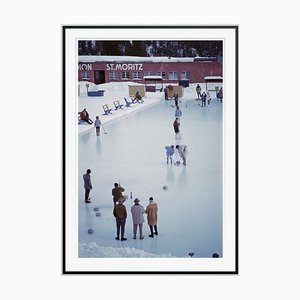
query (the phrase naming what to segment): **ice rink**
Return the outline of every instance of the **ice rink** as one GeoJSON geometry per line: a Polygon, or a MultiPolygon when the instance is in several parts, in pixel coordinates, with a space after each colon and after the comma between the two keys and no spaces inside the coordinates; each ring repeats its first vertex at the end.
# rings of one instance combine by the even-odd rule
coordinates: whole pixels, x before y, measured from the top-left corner
{"type": "MultiPolygon", "coordinates": [[[[93,242],[102,247],[122,248],[127,247],[143,250],[148,253],[160,255],[169,254],[176,257],[187,257],[189,252],[195,252],[194,257],[211,257],[213,252],[223,256],[222,239],[222,215],[223,211],[222,202],[222,143],[223,131],[222,104],[213,99],[209,107],[201,107],[199,102],[194,99],[181,101],[180,106],[183,113],[181,120],[181,139],[175,139],[173,125],[175,108],[171,106],[175,102],[163,100],[146,108],[120,118],[104,125],[107,135],[101,130],[101,136],[96,136],[94,129],[78,136],[78,222],[79,242],[88,244],[93,242]],[[130,208],[133,204],[133,200],[136,196],[141,200],[140,204],[146,208],[150,195],[158,205],[158,227],[159,235],[152,238],[148,237],[149,231],[146,214],[143,228],[144,240],[133,240],[133,228],[130,208]],[[113,205],[111,192],[114,182],[120,182],[125,189],[124,194],[129,196],[125,203],[128,215],[125,234],[127,241],[115,241],[116,232],[115,219],[112,213],[113,205]],[[188,148],[187,166],[182,165],[177,166],[166,163],[165,145],[185,144],[188,148]],[[92,204],[84,204],[84,192],[82,176],[89,167],[92,171],[91,176],[93,187],[91,194],[92,204]],[[97,217],[94,210],[95,206],[100,209],[101,216],[97,217]],[[90,228],[94,230],[93,234],[86,233],[90,228]],[[165,184],[169,189],[162,189],[165,184]],[[131,192],[133,199],[129,198],[131,192]]],[[[177,150],[175,150],[175,161],[178,157],[177,150]]],[[[102,121],[106,116],[99,116],[102,121]]]]}

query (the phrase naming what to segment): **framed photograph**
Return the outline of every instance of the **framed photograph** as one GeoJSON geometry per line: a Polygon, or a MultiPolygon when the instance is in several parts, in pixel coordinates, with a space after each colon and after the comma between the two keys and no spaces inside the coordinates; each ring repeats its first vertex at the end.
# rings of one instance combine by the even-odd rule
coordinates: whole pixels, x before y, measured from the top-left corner
{"type": "Polygon", "coordinates": [[[62,274],[238,274],[238,26],[62,26],[62,62],[63,152],[63,187],[62,274]]]}

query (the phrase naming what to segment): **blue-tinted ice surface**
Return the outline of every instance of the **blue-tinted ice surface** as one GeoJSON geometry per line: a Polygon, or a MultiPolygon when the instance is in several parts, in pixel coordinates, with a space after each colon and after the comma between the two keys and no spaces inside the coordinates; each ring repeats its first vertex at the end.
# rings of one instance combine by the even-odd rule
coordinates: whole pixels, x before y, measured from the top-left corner
{"type": "MultiPolygon", "coordinates": [[[[194,257],[211,257],[212,253],[218,253],[221,258],[223,254],[222,241],[222,153],[223,132],[222,104],[214,100],[209,107],[201,107],[199,102],[193,99],[181,101],[180,105],[183,115],[181,119],[181,139],[175,139],[173,125],[175,108],[170,105],[174,102],[163,100],[151,106],[123,117],[105,125],[106,135],[102,131],[100,137],[96,135],[94,130],[79,135],[78,146],[78,201],[79,217],[78,221],[79,243],[87,243],[96,242],[99,246],[108,247],[129,247],[143,250],[150,253],[159,254],[170,254],[177,257],[187,257],[189,252],[195,252],[194,257]],[[152,196],[158,205],[158,227],[159,235],[154,238],[148,237],[149,229],[145,215],[145,222],[143,228],[144,240],[133,240],[132,221],[130,209],[134,202],[130,198],[130,192],[141,200],[140,204],[146,208],[149,202],[148,197],[152,196]],[[115,220],[112,214],[113,206],[111,191],[115,182],[120,182],[125,189],[124,194],[129,196],[125,203],[128,215],[125,236],[129,239],[125,242],[115,241],[116,232],[115,220]],[[165,145],[187,144],[188,148],[187,166],[182,165],[177,166],[166,163],[165,145]],[[92,204],[84,204],[84,192],[82,176],[89,167],[92,171],[91,176],[93,187],[91,192],[92,204]],[[95,216],[94,207],[100,207],[101,217],[95,216]],[[94,230],[93,234],[86,233],[89,228],[94,230]],[[165,184],[169,189],[162,189],[165,184]]],[[[178,154],[176,149],[174,160],[178,160],[178,154]]]]}

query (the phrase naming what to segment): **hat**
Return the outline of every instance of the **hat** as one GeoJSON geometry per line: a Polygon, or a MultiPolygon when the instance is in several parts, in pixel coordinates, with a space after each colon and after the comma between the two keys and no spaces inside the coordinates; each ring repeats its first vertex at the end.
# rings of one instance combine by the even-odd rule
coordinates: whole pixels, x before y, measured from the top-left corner
{"type": "Polygon", "coordinates": [[[150,197],[149,200],[150,203],[153,203],[153,197],[150,197]]]}
{"type": "Polygon", "coordinates": [[[117,203],[118,202],[120,204],[121,204],[125,201],[123,200],[125,199],[122,198],[118,199],[117,203]]]}
{"type": "Polygon", "coordinates": [[[137,198],[135,198],[134,202],[137,203],[141,201],[137,198]]]}

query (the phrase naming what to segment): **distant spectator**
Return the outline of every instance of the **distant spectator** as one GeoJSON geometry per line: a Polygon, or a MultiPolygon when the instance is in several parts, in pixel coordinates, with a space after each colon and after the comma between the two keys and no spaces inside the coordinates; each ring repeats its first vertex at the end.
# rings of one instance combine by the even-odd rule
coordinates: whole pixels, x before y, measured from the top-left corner
{"type": "Polygon", "coordinates": [[[217,100],[221,102],[222,104],[223,94],[223,88],[221,87],[217,94],[217,100]]]}
{"type": "Polygon", "coordinates": [[[89,117],[89,115],[87,111],[86,112],[86,108],[84,108],[82,112],[79,112],[80,121],[81,120],[87,122],[89,124],[93,124],[93,122],[89,117]]]}
{"type": "Polygon", "coordinates": [[[175,93],[173,97],[173,98],[175,102],[175,107],[179,106],[178,105],[178,93],[175,93]]]}
{"type": "Polygon", "coordinates": [[[144,102],[142,98],[142,97],[138,91],[137,91],[135,95],[135,100],[140,103],[144,102]]]}
{"type": "Polygon", "coordinates": [[[99,136],[100,134],[100,128],[101,122],[98,115],[97,117],[96,115],[96,120],[94,121],[94,125],[96,129],[96,135],[99,136]]]}
{"type": "Polygon", "coordinates": [[[210,105],[211,97],[210,98],[210,94],[207,90],[207,101],[208,105],[210,105]]]}
{"type": "Polygon", "coordinates": [[[145,212],[144,207],[139,204],[140,200],[137,198],[135,198],[134,203],[135,203],[131,208],[132,217],[133,221],[133,238],[136,239],[137,229],[139,226],[139,231],[140,239],[144,239],[144,237],[142,233],[142,229],[144,221],[144,219],[143,215],[145,212]]]}
{"type": "Polygon", "coordinates": [[[200,99],[201,92],[201,88],[199,84],[197,84],[196,89],[196,91],[198,99],[200,99]]]}
{"type": "Polygon", "coordinates": [[[202,94],[201,93],[201,98],[202,102],[201,107],[206,107],[206,98],[207,96],[204,90],[202,94]]]}
{"type": "Polygon", "coordinates": [[[166,86],[164,89],[164,94],[165,100],[168,100],[168,90],[166,86]]]}
{"type": "Polygon", "coordinates": [[[153,197],[150,197],[149,200],[149,204],[146,209],[147,218],[148,224],[150,228],[150,233],[152,233],[148,236],[154,238],[154,234],[157,235],[158,235],[157,223],[158,215],[158,207],[156,203],[154,203],[153,197]],[[154,230],[153,232],[153,228],[154,226],[154,230]]]}

